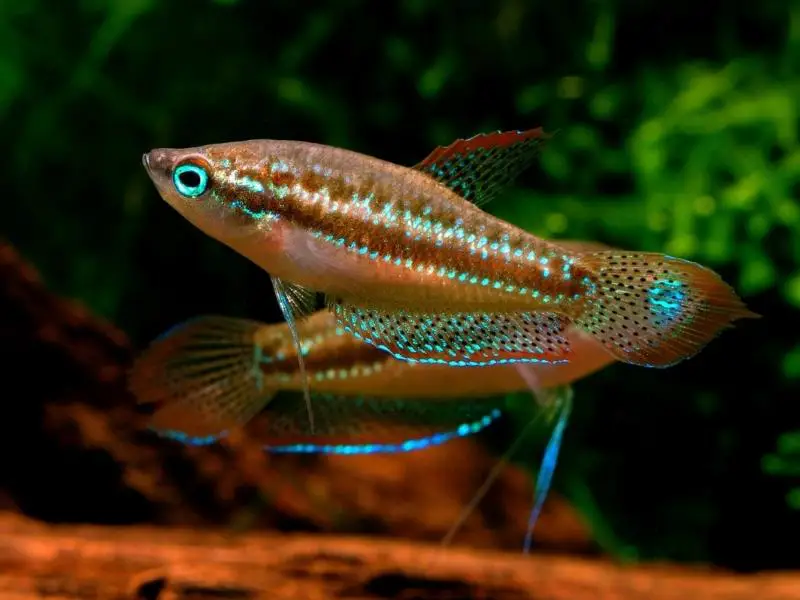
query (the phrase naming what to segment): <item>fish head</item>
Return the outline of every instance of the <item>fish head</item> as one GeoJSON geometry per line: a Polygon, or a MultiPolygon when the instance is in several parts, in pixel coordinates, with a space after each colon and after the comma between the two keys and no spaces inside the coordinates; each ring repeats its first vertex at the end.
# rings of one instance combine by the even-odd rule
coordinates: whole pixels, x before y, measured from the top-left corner
{"type": "Polygon", "coordinates": [[[182,149],[166,148],[155,149],[143,155],[143,165],[162,198],[188,220],[205,233],[218,240],[234,247],[244,239],[269,229],[275,216],[264,207],[269,201],[269,195],[259,181],[257,155],[259,149],[252,144],[244,143],[220,144],[182,149]]]}

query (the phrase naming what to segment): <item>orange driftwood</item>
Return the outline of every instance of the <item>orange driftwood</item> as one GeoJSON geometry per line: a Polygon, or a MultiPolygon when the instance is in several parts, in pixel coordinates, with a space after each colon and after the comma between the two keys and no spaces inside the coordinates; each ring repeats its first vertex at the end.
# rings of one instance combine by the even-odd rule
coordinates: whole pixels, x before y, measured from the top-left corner
{"type": "Polygon", "coordinates": [[[779,600],[800,599],[800,574],[771,574],[739,575],[710,570],[657,566],[624,567],[600,560],[449,549],[409,542],[327,536],[262,534],[235,535],[203,531],[146,527],[57,526],[41,524],[10,513],[0,516],[0,597],[4,600],[113,600],[128,599],[156,600],[238,600],[420,598],[473,598],[551,600],[609,599],[688,600],[779,600]]]}

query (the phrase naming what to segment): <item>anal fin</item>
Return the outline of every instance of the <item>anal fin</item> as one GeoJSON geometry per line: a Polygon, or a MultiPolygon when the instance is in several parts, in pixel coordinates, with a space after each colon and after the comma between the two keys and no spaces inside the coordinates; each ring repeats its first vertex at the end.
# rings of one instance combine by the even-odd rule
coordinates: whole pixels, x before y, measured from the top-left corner
{"type": "Polygon", "coordinates": [[[503,414],[504,398],[453,399],[372,397],[359,395],[313,393],[312,398],[315,407],[316,425],[313,434],[309,430],[304,412],[304,404],[301,394],[293,392],[280,392],[252,422],[247,431],[270,453],[315,453],[344,455],[402,453],[419,450],[442,444],[455,439],[475,434],[491,425],[503,414]]]}
{"type": "Polygon", "coordinates": [[[519,363],[536,363],[559,364],[568,362],[571,352],[570,344],[564,334],[569,324],[567,318],[553,313],[475,313],[425,314],[406,311],[398,312],[386,312],[378,309],[364,308],[336,300],[329,300],[329,307],[334,313],[338,323],[344,330],[365,342],[388,352],[397,359],[427,364],[446,364],[454,366],[484,366],[519,363]]]}

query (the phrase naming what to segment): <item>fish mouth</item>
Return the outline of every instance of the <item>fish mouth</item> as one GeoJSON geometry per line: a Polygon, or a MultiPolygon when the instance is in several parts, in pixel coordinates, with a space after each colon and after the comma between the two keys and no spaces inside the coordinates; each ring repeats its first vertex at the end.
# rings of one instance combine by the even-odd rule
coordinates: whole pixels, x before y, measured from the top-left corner
{"type": "Polygon", "coordinates": [[[179,156],[178,152],[173,149],[155,149],[142,155],[142,163],[149,175],[169,175],[174,167],[174,165],[179,156]]]}

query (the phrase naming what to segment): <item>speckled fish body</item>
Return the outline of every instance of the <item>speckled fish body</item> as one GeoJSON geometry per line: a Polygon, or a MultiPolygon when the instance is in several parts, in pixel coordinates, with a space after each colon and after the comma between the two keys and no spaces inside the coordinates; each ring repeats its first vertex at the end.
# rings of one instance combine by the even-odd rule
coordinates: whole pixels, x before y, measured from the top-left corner
{"type": "Polygon", "coordinates": [[[157,150],[149,155],[150,172],[170,172],[176,163],[192,160],[207,167],[214,181],[208,202],[210,214],[195,210],[198,201],[178,196],[169,180],[159,182],[160,189],[170,203],[202,229],[226,243],[275,276],[336,297],[384,309],[415,309],[434,312],[500,311],[548,309],[556,303],[568,310],[588,290],[587,272],[577,267],[558,247],[490,215],[423,172],[346,150],[309,143],[260,140],[177,150],[157,150]]]}
{"type": "Polygon", "coordinates": [[[277,281],[326,294],[340,324],[350,333],[402,359],[465,366],[568,360],[571,349],[562,334],[570,322],[597,338],[620,361],[650,366],[668,366],[694,354],[734,320],[754,316],[716,274],[695,263],[658,254],[615,251],[574,254],[482,211],[476,204],[494,196],[523,166],[543,136],[541,130],[480,135],[436,150],[414,169],[346,150],[306,142],[255,140],[182,149],[159,149],[146,154],[143,162],[163,198],[203,231],[231,247],[269,272],[277,281]]]}
{"type": "MultiPolygon", "coordinates": [[[[303,350],[312,391],[349,395],[362,394],[373,397],[436,398],[469,398],[499,395],[526,390],[529,386],[519,373],[517,365],[508,364],[476,368],[455,369],[447,365],[413,363],[392,358],[389,354],[346,333],[337,323],[334,314],[321,310],[298,324],[303,342],[303,350]]],[[[535,375],[540,387],[546,389],[569,384],[615,361],[601,344],[577,328],[570,327],[566,334],[573,348],[573,358],[565,364],[535,364],[525,367],[535,375]]],[[[302,391],[302,381],[297,368],[297,355],[286,325],[266,325],[255,334],[255,343],[260,346],[260,369],[264,376],[265,386],[287,390],[302,391]]]]}
{"type": "Polygon", "coordinates": [[[443,365],[425,365],[398,360],[344,332],[329,311],[321,311],[297,323],[312,397],[319,417],[317,431],[310,432],[299,393],[304,387],[293,340],[287,324],[268,325],[250,320],[212,316],[196,318],[174,328],[153,342],[136,361],[130,375],[130,387],[138,401],[158,406],[150,425],[155,431],[187,443],[209,443],[225,432],[258,420],[259,438],[272,448],[327,448],[331,454],[340,446],[353,454],[358,445],[395,445],[410,440],[439,439],[446,432],[474,433],[494,422],[505,408],[505,393],[531,390],[541,405],[548,406],[556,390],[609,364],[613,359],[600,344],[576,328],[569,331],[576,348],[576,360],[564,365],[511,365],[457,370],[443,365]],[[523,376],[517,369],[528,369],[523,376]]]}

